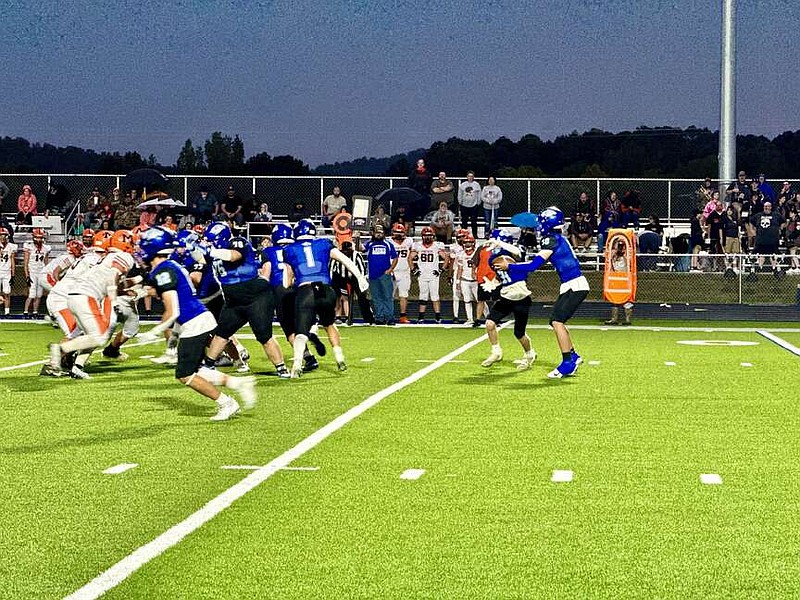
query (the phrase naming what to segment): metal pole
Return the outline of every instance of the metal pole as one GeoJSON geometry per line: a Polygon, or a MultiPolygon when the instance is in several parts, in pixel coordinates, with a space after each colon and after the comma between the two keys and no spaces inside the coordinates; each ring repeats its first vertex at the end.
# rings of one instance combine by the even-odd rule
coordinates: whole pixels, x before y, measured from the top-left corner
{"type": "Polygon", "coordinates": [[[721,60],[720,106],[719,163],[719,186],[722,193],[729,182],[735,180],[736,158],[736,128],[735,115],[736,109],[735,70],[736,57],[735,48],[735,23],[736,13],[735,0],[722,0],[721,60]]]}

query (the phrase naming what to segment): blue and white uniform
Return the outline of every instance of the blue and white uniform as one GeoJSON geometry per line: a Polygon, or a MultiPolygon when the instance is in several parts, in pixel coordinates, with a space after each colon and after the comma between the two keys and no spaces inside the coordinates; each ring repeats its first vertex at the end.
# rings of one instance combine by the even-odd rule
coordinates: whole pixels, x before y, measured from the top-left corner
{"type": "Polygon", "coordinates": [[[198,298],[188,273],[183,267],[171,259],[162,262],[150,272],[149,284],[155,289],[159,296],[168,291],[176,291],[179,313],[176,320],[181,327],[180,334],[181,338],[197,336],[214,330],[216,323],[213,317],[198,298]]]}

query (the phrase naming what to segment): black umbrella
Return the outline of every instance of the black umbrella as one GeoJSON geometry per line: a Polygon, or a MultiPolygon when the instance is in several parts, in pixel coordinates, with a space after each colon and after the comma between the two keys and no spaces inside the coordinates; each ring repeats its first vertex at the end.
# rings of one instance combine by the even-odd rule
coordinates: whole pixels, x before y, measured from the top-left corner
{"type": "Polygon", "coordinates": [[[167,186],[169,180],[166,176],[156,169],[150,168],[141,168],[130,172],[124,178],[124,185],[127,189],[136,190],[146,190],[147,192],[156,191],[163,191],[167,186]]]}
{"type": "Polygon", "coordinates": [[[406,220],[411,221],[424,214],[429,208],[429,200],[412,188],[404,187],[398,187],[385,190],[375,197],[375,202],[381,203],[386,207],[391,206],[392,212],[396,211],[400,207],[405,207],[406,220]]]}

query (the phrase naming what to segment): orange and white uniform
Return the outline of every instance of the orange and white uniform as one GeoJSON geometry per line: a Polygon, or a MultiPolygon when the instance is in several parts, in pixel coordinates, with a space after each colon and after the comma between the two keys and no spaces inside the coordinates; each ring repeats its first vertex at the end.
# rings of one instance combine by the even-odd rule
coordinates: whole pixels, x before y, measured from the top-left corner
{"type": "Polygon", "coordinates": [[[11,285],[12,271],[18,248],[16,244],[8,242],[0,248],[0,294],[9,295],[11,291],[11,285]]]}
{"type": "Polygon", "coordinates": [[[49,259],[51,248],[48,244],[37,244],[33,242],[27,242],[23,244],[23,250],[27,256],[28,274],[32,282],[29,287],[28,298],[41,298],[45,289],[41,286],[41,276],[49,259]]]}
{"type": "Polygon", "coordinates": [[[105,256],[105,252],[98,252],[90,251],[74,262],[64,273],[62,277],[53,287],[47,296],[46,305],[49,312],[57,322],[67,338],[72,338],[80,333],[77,321],[68,307],[68,300],[70,292],[79,292],[80,288],[79,283],[82,279],[91,269],[102,261],[105,256]]]}
{"type": "Polygon", "coordinates": [[[477,301],[477,282],[472,265],[472,261],[476,251],[474,241],[471,247],[466,246],[461,248],[454,256],[455,264],[454,270],[455,278],[460,288],[463,300],[468,303],[477,301]]]}
{"type": "Polygon", "coordinates": [[[423,242],[415,242],[412,247],[412,250],[416,256],[419,273],[418,283],[419,285],[419,301],[425,301],[430,300],[435,302],[439,300],[440,262],[440,257],[445,251],[445,247],[443,243],[434,241],[427,245],[423,242]]]}
{"type": "Polygon", "coordinates": [[[68,295],[68,308],[85,334],[94,338],[97,346],[105,344],[113,329],[113,297],[108,297],[111,289],[114,297],[119,280],[132,269],[135,263],[131,254],[119,251],[112,248],[100,263],[74,282],[72,290],[68,295]]]}
{"type": "Polygon", "coordinates": [[[391,241],[395,248],[398,254],[398,259],[393,272],[394,277],[393,282],[394,289],[398,297],[407,298],[409,294],[411,279],[409,260],[410,253],[414,243],[412,239],[405,237],[401,242],[391,237],[391,241]]]}
{"type": "Polygon", "coordinates": [[[71,268],[79,258],[70,253],[65,253],[48,262],[45,266],[40,276],[40,284],[44,290],[50,292],[59,280],[63,277],[67,270],[71,268]]]}

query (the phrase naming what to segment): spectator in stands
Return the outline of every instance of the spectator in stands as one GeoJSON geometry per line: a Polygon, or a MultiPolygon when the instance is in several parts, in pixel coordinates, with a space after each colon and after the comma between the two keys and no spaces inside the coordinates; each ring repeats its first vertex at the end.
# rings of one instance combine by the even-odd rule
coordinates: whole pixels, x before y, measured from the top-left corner
{"type": "Polygon", "coordinates": [[[341,208],[347,206],[347,198],[341,194],[341,190],[339,186],[334,186],[331,193],[325,197],[322,203],[322,226],[328,228],[332,226],[332,220],[334,216],[340,212],[341,208]]]}
{"type": "Polygon", "coordinates": [[[245,197],[243,201],[241,213],[242,214],[243,222],[245,223],[253,221],[254,216],[256,212],[256,208],[259,204],[258,197],[254,194],[250,194],[245,197]]]}
{"type": "Polygon", "coordinates": [[[303,219],[310,219],[312,215],[311,210],[307,208],[302,200],[297,200],[294,205],[288,216],[290,222],[295,223],[303,219]]]}
{"type": "Polygon", "coordinates": [[[200,186],[198,193],[193,199],[189,206],[190,214],[193,216],[195,223],[207,223],[211,221],[213,217],[218,211],[218,206],[217,198],[211,194],[206,186],[200,186]]]}
{"type": "Polygon", "coordinates": [[[438,210],[434,212],[430,222],[433,229],[437,240],[444,243],[451,243],[455,220],[455,215],[449,208],[447,202],[443,200],[439,205],[438,210]]]}
{"type": "Polygon", "coordinates": [[[745,202],[750,200],[752,195],[751,186],[746,182],[746,171],[739,171],[736,181],[732,182],[726,189],[726,198],[728,202],[734,204],[738,213],[744,218],[750,218],[742,213],[745,202]]]}
{"type": "Polygon", "coordinates": [[[755,252],[758,256],[758,267],[763,266],[765,256],[769,256],[774,271],[778,272],[777,254],[780,238],[781,226],[784,222],[781,216],[773,211],[771,202],[767,201],[763,205],[763,211],[752,216],[750,222],[756,228],[755,247],[755,252]]]}
{"type": "Polygon", "coordinates": [[[481,201],[481,186],[475,179],[475,173],[469,170],[465,181],[461,182],[458,189],[458,201],[462,228],[467,229],[471,227],[471,231],[474,238],[478,239],[478,228],[477,219],[480,201],[481,201]]]}
{"type": "Polygon", "coordinates": [[[501,188],[496,184],[496,180],[494,176],[487,177],[487,184],[481,189],[481,196],[484,218],[484,238],[489,239],[492,230],[497,228],[500,204],[502,203],[503,195],[501,188]]]}
{"type": "Polygon", "coordinates": [[[52,214],[64,215],[70,202],[70,193],[64,185],[55,183],[51,181],[48,185],[48,190],[45,199],[45,208],[52,214]]]}
{"type": "Polygon", "coordinates": [[[597,240],[598,244],[598,252],[603,253],[605,250],[605,242],[608,229],[619,227],[619,203],[617,193],[612,190],[608,194],[604,200],[598,230],[597,240]]]}
{"type": "Polygon", "coordinates": [[[701,266],[699,256],[700,252],[704,250],[704,245],[705,232],[702,222],[703,214],[701,210],[697,209],[692,211],[692,217],[690,223],[690,241],[689,245],[692,253],[691,266],[691,271],[701,271],[701,266]]]}
{"type": "Polygon", "coordinates": [[[369,220],[369,229],[374,232],[378,226],[382,227],[384,232],[389,231],[391,227],[391,220],[389,215],[385,211],[383,204],[378,203],[375,208],[369,220]]]}
{"type": "Polygon", "coordinates": [[[709,241],[709,253],[714,256],[711,261],[712,267],[715,271],[721,269],[723,264],[724,242],[724,234],[723,234],[725,214],[722,201],[719,197],[719,193],[715,191],[714,195],[715,199],[715,204],[714,209],[707,215],[704,214],[701,220],[705,231],[705,234],[709,241]]]}
{"type": "Polygon", "coordinates": [[[18,212],[16,218],[17,225],[18,224],[32,225],[32,217],[37,214],[37,199],[30,185],[25,184],[22,189],[22,193],[19,195],[17,204],[18,212]]]}
{"type": "Polygon", "coordinates": [[[392,215],[391,222],[392,227],[397,223],[401,224],[406,230],[406,235],[413,235],[413,229],[412,225],[408,220],[406,216],[406,206],[398,206],[392,215]]]}
{"type": "Polygon", "coordinates": [[[591,245],[593,237],[593,229],[587,220],[584,212],[577,212],[574,217],[568,228],[568,238],[574,250],[582,252],[586,252],[591,245]]]}
{"type": "Polygon", "coordinates": [[[720,192],[717,190],[713,190],[711,194],[711,198],[702,209],[703,213],[703,219],[707,218],[711,213],[717,209],[717,205],[720,200],[720,192]]]}
{"type": "Polygon", "coordinates": [[[766,181],[764,173],[760,173],[758,177],[758,191],[762,193],[765,199],[769,200],[773,204],[773,208],[775,207],[775,203],[777,198],[774,188],[766,181]]]}
{"type": "Polygon", "coordinates": [[[454,185],[447,179],[445,171],[440,171],[437,178],[432,181],[431,188],[431,208],[436,211],[442,201],[446,202],[449,208],[455,208],[454,197],[454,185]]]}
{"type": "Polygon", "coordinates": [[[628,190],[623,196],[620,202],[620,226],[624,228],[629,227],[638,228],[640,223],[641,203],[640,196],[640,192],[636,190],[628,190]]]}
{"type": "Polygon", "coordinates": [[[139,226],[143,229],[145,229],[154,225],[155,225],[157,218],[157,211],[155,207],[150,206],[141,212],[139,220],[139,226]]]}
{"type": "Polygon", "coordinates": [[[9,192],[10,191],[8,187],[5,183],[4,181],[0,180],[0,207],[2,207],[3,203],[9,192]]]}
{"type": "Polygon", "coordinates": [[[780,190],[778,191],[777,196],[778,202],[784,196],[786,204],[791,204],[794,197],[794,193],[792,189],[789,181],[784,181],[780,190]]]}
{"type": "Polygon", "coordinates": [[[122,199],[118,207],[114,216],[115,222],[115,227],[123,229],[131,229],[139,224],[139,210],[131,192],[127,192],[122,199]]]}
{"type": "Polygon", "coordinates": [[[750,196],[743,205],[742,210],[742,216],[748,215],[747,219],[744,224],[748,245],[748,251],[752,253],[754,250],[756,242],[756,227],[753,221],[754,216],[762,212],[764,207],[763,196],[756,189],[750,196]]]}
{"type": "Polygon", "coordinates": [[[711,200],[711,195],[714,190],[711,177],[706,177],[703,183],[698,189],[696,193],[698,202],[697,207],[703,209],[711,200]]]}
{"type": "Polygon", "coordinates": [[[91,228],[95,225],[95,221],[100,221],[98,214],[106,198],[101,193],[98,187],[94,187],[86,204],[86,208],[84,212],[84,221],[86,228],[91,228]]]}
{"type": "Polygon", "coordinates": [[[173,215],[168,213],[164,215],[162,223],[161,221],[161,226],[174,232],[177,233],[178,229],[178,226],[174,219],[173,215]]]}
{"type": "Polygon", "coordinates": [[[425,205],[429,205],[430,201],[430,195],[431,185],[433,177],[426,167],[424,159],[418,159],[415,168],[410,174],[408,178],[408,187],[409,187],[417,191],[426,201],[425,205]]]}
{"type": "Polygon", "coordinates": [[[736,213],[734,205],[729,205],[725,212],[725,217],[723,220],[723,249],[726,256],[726,269],[732,269],[737,272],[737,255],[741,253],[741,246],[740,239],[741,235],[739,221],[739,217],[736,213]]]}
{"type": "Polygon", "coordinates": [[[273,218],[273,214],[269,211],[268,204],[264,202],[260,204],[258,212],[253,216],[253,221],[258,222],[271,222],[273,218]]]}
{"type": "Polygon", "coordinates": [[[638,244],[640,254],[651,256],[642,256],[637,264],[639,269],[645,271],[652,271],[657,269],[658,260],[656,256],[660,251],[663,229],[655,215],[648,216],[648,222],[638,235],[638,244]]]}
{"type": "Polygon", "coordinates": [[[101,205],[99,210],[96,214],[96,219],[102,221],[107,221],[110,223],[111,229],[115,229],[115,212],[111,205],[109,200],[105,199],[101,205]]]}
{"type": "Polygon", "coordinates": [[[789,218],[787,222],[786,233],[787,246],[788,252],[791,257],[790,269],[790,273],[800,273],[800,259],[797,257],[800,256],[800,214],[795,210],[791,210],[789,218]]]}
{"type": "Polygon", "coordinates": [[[577,214],[584,214],[584,219],[594,230],[596,215],[596,208],[593,201],[589,196],[587,192],[582,191],[576,201],[573,213],[573,221],[577,214]]]}
{"type": "Polygon", "coordinates": [[[236,192],[234,186],[229,186],[225,197],[220,201],[217,215],[218,219],[226,220],[240,227],[244,223],[243,206],[243,200],[236,192]]]}
{"type": "Polygon", "coordinates": [[[690,242],[691,236],[687,233],[683,233],[670,239],[670,250],[673,255],[673,265],[676,272],[688,272],[690,265],[689,255],[690,251],[690,242]]]}
{"type": "Polygon", "coordinates": [[[785,195],[780,195],[777,200],[777,201],[773,203],[773,211],[778,213],[783,218],[785,223],[788,219],[789,211],[791,205],[788,201],[788,197],[785,195]]]}

